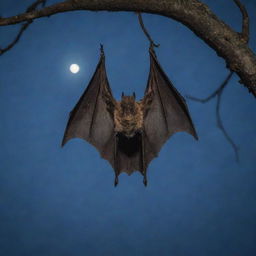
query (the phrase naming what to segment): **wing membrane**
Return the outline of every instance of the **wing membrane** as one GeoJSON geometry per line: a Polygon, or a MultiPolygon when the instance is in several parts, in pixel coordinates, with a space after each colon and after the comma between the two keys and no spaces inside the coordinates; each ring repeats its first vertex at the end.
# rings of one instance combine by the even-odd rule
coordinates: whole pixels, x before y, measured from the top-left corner
{"type": "Polygon", "coordinates": [[[109,142],[113,136],[113,132],[114,126],[113,120],[111,113],[108,109],[110,105],[115,103],[108,81],[105,68],[105,59],[103,54],[102,54],[98,64],[96,70],[85,91],[74,108],[71,112],[62,143],[63,147],[67,141],[73,138],[81,138],[85,140],[90,143],[98,149],[102,156],[111,162],[113,157],[113,152],[107,154],[105,153],[106,147],[109,147],[109,142]]]}
{"type": "Polygon", "coordinates": [[[150,49],[150,73],[144,99],[146,101],[150,101],[149,106],[145,107],[149,109],[145,115],[144,121],[145,139],[145,149],[149,152],[145,152],[147,165],[154,157],[156,157],[162,146],[170,136],[177,132],[184,131],[190,134],[196,138],[198,138],[192,121],[184,98],[180,95],[166,75],[158,62],[155,53],[150,49]]]}

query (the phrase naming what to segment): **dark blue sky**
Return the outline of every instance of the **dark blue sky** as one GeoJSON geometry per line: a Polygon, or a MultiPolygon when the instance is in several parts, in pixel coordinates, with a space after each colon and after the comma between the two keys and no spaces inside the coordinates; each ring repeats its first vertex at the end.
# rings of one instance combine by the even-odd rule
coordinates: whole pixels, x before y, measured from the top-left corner
{"type": "MultiPolygon", "coordinates": [[[[235,75],[222,96],[221,113],[224,125],[240,149],[240,164],[236,164],[233,150],[216,126],[215,113],[215,100],[204,105],[195,102],[187,101],[199,138],[198,142],[186,133],[175,134],[162,149],[159,155],[148,168],[148,188],[144,187],[141,174],[135,172],[131,177],[121,173],[118,188],[113,186],[114,173],[107,161],[101,159],[95,148],[80,139],[71,140],[62,150],[60,146],[69,113],[86,87],[98,61],[100,43],[104,44],[108,77],[115,97],[119,100],[122,91],[130,95],[134,90],[140,99],[143,95],[149,70],[148,42],[140,28],[135,13],[83,12],[73,12],[36,20],[26,32],[17,46],[0,58],[0,110],[1,114],[0,131],[1,136],[0,165],[0,254],[4,256],[44,256],[125,255],[226,256],[256,256],[256,136],[255,99],[239,82],[235,75]],[[73,63],[80,64],[81,71],[75,75],[70,73],[69,65],[73,63]]],[[[156,50],[159,61],[174,84],[183,95],[188,94],[204,98],[221,83],[228,73],[223,60],[216,53],[184,26],[172,20],[154,15],[143,15],[145,23],[155,41],[162,46],[156,50]]],[[[232,1],[219,1],[205,0],[212,10],[222,19],[236,30],[241,30],[241,14],[232,1]]],[[[23,11],[32,1],[5,0],[0,2],[0,14],[4,16],[13,15],[23,11]]],[[[256,52],[256,2],[252,0],[243,0],[251,16],[251,37],[250,46],[256,52]]],[[[4,46],[13,38],[19,26],[0,27],[0,45],[4,46]]]]}

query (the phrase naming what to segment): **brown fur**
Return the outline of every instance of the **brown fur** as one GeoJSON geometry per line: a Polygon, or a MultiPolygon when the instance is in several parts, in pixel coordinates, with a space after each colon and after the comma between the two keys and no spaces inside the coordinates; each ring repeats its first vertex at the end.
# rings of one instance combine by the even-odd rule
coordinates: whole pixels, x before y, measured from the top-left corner
{"type": "Polygon", "coordinates": [[[132,96],[122,96],[122,99],[119,103],[118,101],[115,109],[114,114],[115,131],[124,133],[127,137],[131,137],[135,135],[135,133],[142,130],[143,126],[143,114],[142,103],[140,102],[136,102],[134,97],[132,96]]]}

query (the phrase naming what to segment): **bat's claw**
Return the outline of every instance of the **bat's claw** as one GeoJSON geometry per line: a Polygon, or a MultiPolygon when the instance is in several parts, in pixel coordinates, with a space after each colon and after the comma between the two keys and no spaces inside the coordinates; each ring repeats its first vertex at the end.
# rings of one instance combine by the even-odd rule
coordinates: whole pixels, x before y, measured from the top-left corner
{"type": "Polygon", "coordinates": [[[146,188],[147,184],[147,179],[145,175],[143,181],[143,182],[146,188]]]}
{"type": "Polygon", "coordinates": [[[118,177],[117,176],[115,177],[114,186],[116,187],[118,184],[118,177]]]}

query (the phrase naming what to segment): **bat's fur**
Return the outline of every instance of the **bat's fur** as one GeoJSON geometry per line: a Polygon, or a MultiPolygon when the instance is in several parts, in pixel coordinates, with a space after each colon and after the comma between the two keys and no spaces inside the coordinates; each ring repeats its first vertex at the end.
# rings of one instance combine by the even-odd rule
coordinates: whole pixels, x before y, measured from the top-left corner
{"type": "Polygon", "coordinates": [[[115,131],[119,133],[123,133],[126,137],[133,137],[137,132],[142,130],[143,126],[143,114],[142,103],[140,102],[136,102],[135,100],[135,96],[122,96],[122,98],[120,102],[116,102],[116,106],[114,112],[114,117],[115,131]]]}

